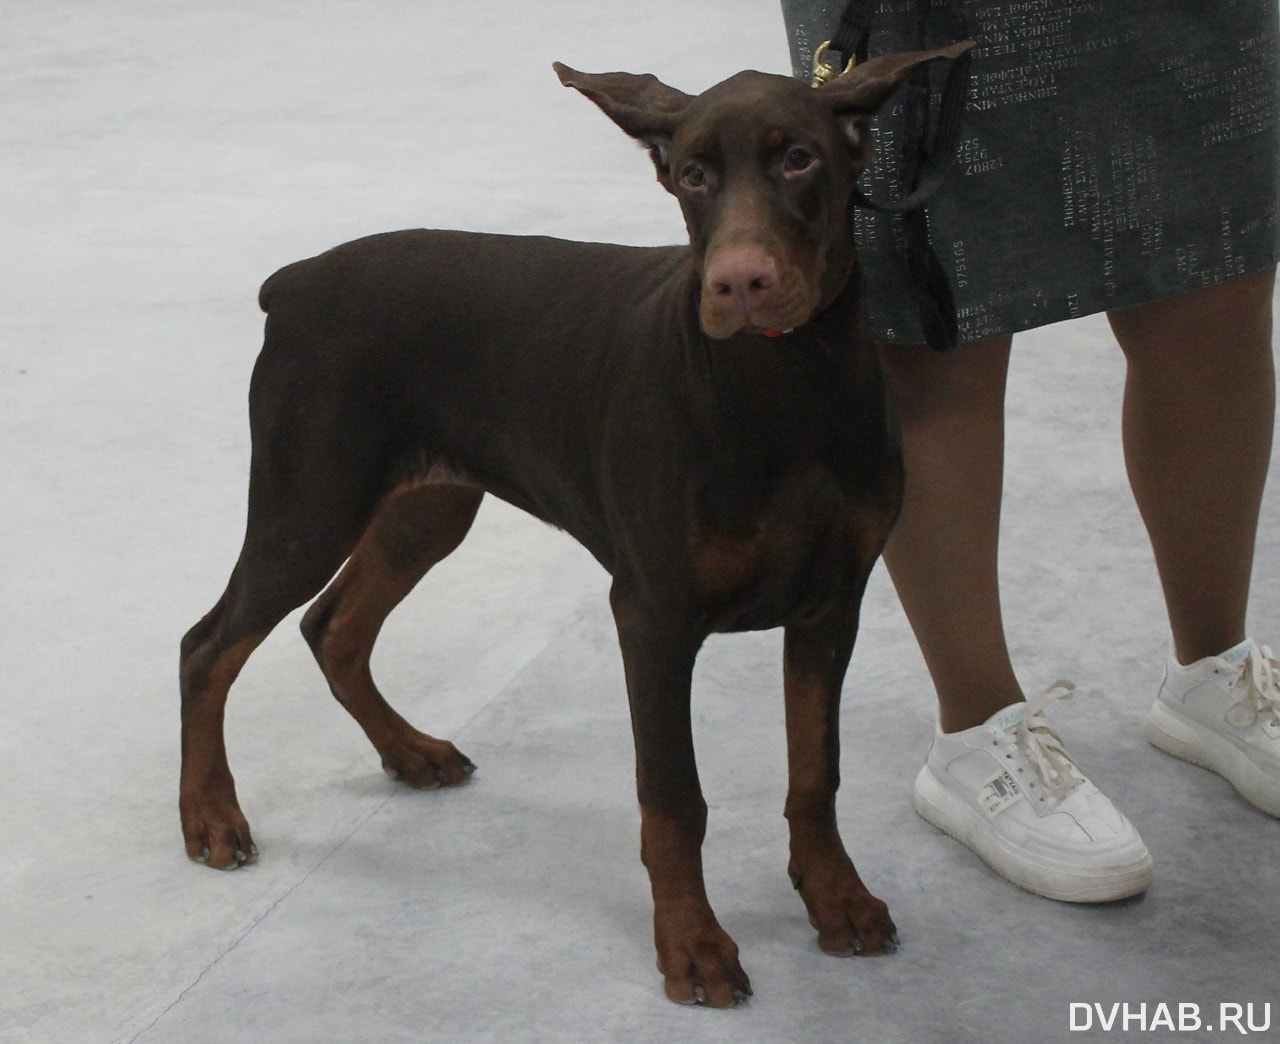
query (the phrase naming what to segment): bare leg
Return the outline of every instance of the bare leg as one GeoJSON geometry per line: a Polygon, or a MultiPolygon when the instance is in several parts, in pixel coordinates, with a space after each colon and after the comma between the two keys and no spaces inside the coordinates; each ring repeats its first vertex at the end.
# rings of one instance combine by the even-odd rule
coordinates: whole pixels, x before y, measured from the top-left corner
{"type": "Polygon", "coordinates": [[[1051,692],[1019,714],[980,728],[995,712],[1024,699],[1011,666],[1001,618],[997,561],[1003,458],[1003,407],[1010,341],[1005,338],[966,345],[950,356],[928,355],[926,350],[885,349],[903,418],[907,471],[906,523],[892,535],[885,557],[938,691],[941,729],[915,782],[914,803],[922,817],[968,846],[1005,878],[1035,893],[1067,901],[1107,901],[1133,895],[1149,885],[1153,861],[1135,829],[1070,762],[1042,714],[1051,692]],[[1066,761],[1057,774],[1047,776],[1032,751],[1055,752],[1066,761]],[[1039,812],[1047,799],[1062,814],[1044,818],[1039,812]],[[981,780],[1000,780],[1005,789],[996,789],[981,780]]]}
{"type": "Polygon", "coordinates": [[[1221,652],[1242,641],[1259,510],[1270,458],[1274,420],[1275,378],[1271,344],[1273,269],[1212,287],[1108,315],[1128,364],[1124,406],[1124,445],[1130,482],[1151,540],[1179,661],[1186,663],[1221,652]]]}
{"type": "Polygon", "coordinates": [[[902,514],[885,550],[884,559],[923,654],[937,692],[942,730],[950,733],[981,724],[995,712],[1024,698],[1011,663],[1004,632],[998,585],[998,545],[1003,472],[1004,398],[1011,342],[1007,337],[965,344],[952,353],[940,354],[922,346],[886,346],[881,354],[900,418],[906,467],[906,492],[902,514]]]}

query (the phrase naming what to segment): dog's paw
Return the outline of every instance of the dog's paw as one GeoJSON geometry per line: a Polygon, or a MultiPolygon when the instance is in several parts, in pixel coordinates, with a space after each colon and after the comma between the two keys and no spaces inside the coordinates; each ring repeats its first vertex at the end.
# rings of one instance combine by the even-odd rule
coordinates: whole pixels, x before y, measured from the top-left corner
{"type": "Polygon", "coordinates": [[[895,952],[899,945],[897,930],[889,914],[887,905],[867,890],[850,864],[832,873],[815,872],[807,875],[791,871],[792,881],[805,903],[811,924],[818,932],[818,943],[823,952],[837,956],[873,956],[895,952]]]}
{"type": "Polygon", "coordinates": [[[384,770],[390,778],[403,782],[416,789],[434,789],[444,786],[457,786],[467,781],[477,767],[450,742],[438,739],[412,729],[409,734],[400,737],[392,749],[383,754],[382,763],[384,770]]]}
{"type": "Polygon", "coordinates": [[[213,869],[231,869],[257,861],[258,850],[252,839],[247,821],[237,806],[226,808],[182,809],[182,817],[184,838],[187,854],[193,861],[200,862],[213,869]]]}
{"type": "Polygon", "coordinates": [[[730,1007],[753,995],[749,980],[738,959],[738,948],[729,935],[720,927],[710,909],[667,903],[655,908],[655,936],[658,948],[657,968],[664,977],[664,989],[668,998],[676,1003],[714,1007],[730,1007]]]}
{"type": "Polygon", "coordinates": [[[818,946],[827,954],[844,957],[859,956],[876,956],[895,952],[899,946],[897,931],[886,904],[864,890],[860,896],[850,896],[842,905],[840,911],[823,923],[810,916],[811,923],[818,931],[818,946]]]}

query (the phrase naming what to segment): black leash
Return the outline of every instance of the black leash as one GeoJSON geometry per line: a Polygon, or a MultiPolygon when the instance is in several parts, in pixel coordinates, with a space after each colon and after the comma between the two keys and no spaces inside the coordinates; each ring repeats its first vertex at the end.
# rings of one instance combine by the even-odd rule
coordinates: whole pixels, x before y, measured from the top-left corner
{"type": "MultiPolygon", "coordinates": [[[[909,275],[916,288],[921,324],[927,343],[937,351],[952,349],[958,342],[956,309],[951,285],[929,241],[926,204],[937,192],[954,157],[968,86],[970,55],[968,51],[950,63],[935,114],[927,68],[918,68],[904,89],[901,103],[903,110],[902,149],[895,186],[898,192],[876,197],[855,188],[855,200],[861,206],[884,213],[901,215],[909,275]]],[[[814,86],[866,58],[876,0],[848,0],[832,39],[815,54],[814,86]]],[[[952,38],[948,43],[968,38],[968,28],[958,0],[949,0],[952,38]]],[[[917,47],[925,49],[928,0],[917,0],[917,47]]]]}

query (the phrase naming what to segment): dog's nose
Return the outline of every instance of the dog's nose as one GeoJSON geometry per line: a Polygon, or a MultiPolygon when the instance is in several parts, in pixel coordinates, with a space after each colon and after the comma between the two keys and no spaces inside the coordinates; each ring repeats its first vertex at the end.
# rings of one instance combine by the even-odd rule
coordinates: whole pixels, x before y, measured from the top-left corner
{"type": "Polygon", "coordinates": [[[777,266],[772,256],[758,246],[742,245],[724,248],[715,254],[708,266],[704,278],[711,295],[716,299],[735,300],[748,308],[767,298],[778,282],[777,266]]]}

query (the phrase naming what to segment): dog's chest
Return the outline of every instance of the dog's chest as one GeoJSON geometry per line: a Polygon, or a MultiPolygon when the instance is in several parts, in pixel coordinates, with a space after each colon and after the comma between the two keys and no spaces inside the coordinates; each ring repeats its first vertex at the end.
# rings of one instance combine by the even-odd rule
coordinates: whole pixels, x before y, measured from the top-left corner
{"type": "Polygon", "coordinates": [[[895,429],[889,418],[878,374],[859,374],[857,379],[827,356],[813,351],[804,365],[783,355],[758,357],[751,368],[726,369],[727,374],[750,374],[736,386],[723,380],[718,388],[720,409],[700,461],[690,461],[697,474],[690,531],[691,571],[703,618],[716,631],[770,628],[838,603],[854,605],[900,507],[902,484],[901,456],[895,429]]]}
{"type": "Polygon", "coordinates": [[[759,629],[782,625],[792,619],[856,600],[898,510],[899,492],[890,463],[870,482],[865,475],[856,485],[816,464],[780,480],[763,498],[745,497],[729,486],[712,483],[703,490],[692,536],[692,572],[703,617],[715,631],[759,629]]]}

